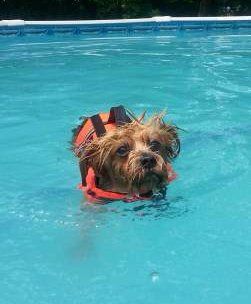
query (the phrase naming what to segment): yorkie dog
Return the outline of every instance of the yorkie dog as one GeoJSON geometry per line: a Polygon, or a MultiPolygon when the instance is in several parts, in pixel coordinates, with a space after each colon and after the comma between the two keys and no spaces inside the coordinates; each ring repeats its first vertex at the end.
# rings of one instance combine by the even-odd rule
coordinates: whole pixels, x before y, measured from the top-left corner
{"type": "Polygon", "coordinates": [[[84,123],[75,130],[72,143],[75,153],[79,158],[82,177],[82,189],[89,200],[94,197],[96,202],[118,199],[122,199],[126,201],[132,201],[142,199],[151,199],[154,197],[164,196],[167,184],[173,179],[175,174],[170,163],[180,153],[180,142],[176,126],[166,123],[163,118],[163,114],[155,115],[144,122],[144,113],[140,118],[136,118],[134,114],[126,112],[122,106],[112,109],[109,114],[98,115],[85,119],[84,123]],[[91,167],[93,178],[87,178],[91,167]],[[116,194],[110,196],[106,193],[116,194]],[[115,109],[115,116],[112,111],[115,109]],[[83,128],[87,128],[84,132],[83,128]]]}

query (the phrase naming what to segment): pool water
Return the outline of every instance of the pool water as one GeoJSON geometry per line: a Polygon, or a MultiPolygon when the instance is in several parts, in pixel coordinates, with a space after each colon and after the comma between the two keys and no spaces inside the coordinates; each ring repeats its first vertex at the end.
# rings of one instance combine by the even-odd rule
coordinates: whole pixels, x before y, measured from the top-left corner
{"type": "Polygon", "coordinates": [[[101,36],[93,37],[57,35],[49,36],[0,37],[0,124],[1,128],[0,171],[0,276],[0,302],[9,304],[58,303],[117,303],[175,303],[179,304],[206,303],[250,303],[251,295],[250,283],[251,277],[251,198],[250,194],[251,106],[250,100],[251,86],[251,31],[236,31],[188,32],[124,36],[101,36]],[[130,204],[119,202],[103,206],[94,206],[83,203],[82,193],[75,187],[80,180],[77,162],[69,149],[71,130],[78,122],[78,116],[94,114],[121,103],[140,115],[146,109],[149,116],[164,109],[169,110],[166,118],[185,130],[180,133],[182,145],[181,154],[173,165],[180,177],[169,186],[167,198],[157,203],[141,202],[130,204]]]}

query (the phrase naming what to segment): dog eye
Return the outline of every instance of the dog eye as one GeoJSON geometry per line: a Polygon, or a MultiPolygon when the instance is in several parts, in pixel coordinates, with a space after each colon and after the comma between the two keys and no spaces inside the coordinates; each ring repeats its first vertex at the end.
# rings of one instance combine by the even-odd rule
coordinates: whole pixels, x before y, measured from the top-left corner
{"type": "Polygon", "coordinates": [[[150,149],[153,151],[159,151],[161,146],[160,142],[159,142],[156,140],[152,140],[150,143],[150,149]]]}
{"type": "Polygon", "coordinates": [[[128,151],[128,147],[124,146],[122,146],[118,148],[116,152],[117,155],[122,156],[126,156],[127,155],[129,150],[128,151]]]}

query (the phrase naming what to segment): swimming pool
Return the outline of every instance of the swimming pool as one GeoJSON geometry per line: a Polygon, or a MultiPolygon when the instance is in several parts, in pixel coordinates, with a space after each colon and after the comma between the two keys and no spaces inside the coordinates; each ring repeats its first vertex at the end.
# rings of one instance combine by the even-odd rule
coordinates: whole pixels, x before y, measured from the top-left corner
{"type": "Polygon", "coordinates": [[[226,31],[219,29],[215,31],[201,32],[158,33],[89,37],[66,35],[45,36],[1,37],[0,52],[1,148],[0,205],[1,241],[0,245],[1,303],[211,303],[249,303],[251,295],[250,287],[251,245],[250,163],[251,135],[250,77],[251,29],[226,31]],[[180,177],[169,187],[167,199],[156,204],[143,203],[125,204],[119,202],[105,206],[85,206],[80,210],[82,194],[75,188],[80,179],[77,163],[68,148],[72,128],[77,124],[77,116],[93,114],[121,103],[137,113],[147,110],[149,114],[168,108],[168,118],[187,131],[182,133],[182,151],[174,166],[180,177]]]}

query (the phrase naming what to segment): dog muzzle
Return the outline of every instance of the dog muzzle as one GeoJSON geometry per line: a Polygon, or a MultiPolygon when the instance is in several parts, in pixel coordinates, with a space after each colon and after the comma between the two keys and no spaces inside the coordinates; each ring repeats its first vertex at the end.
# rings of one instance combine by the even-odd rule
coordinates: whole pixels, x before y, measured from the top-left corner
{"type": "MultiPolygon", "coordinates": [[[[108,201],[121,200],[128,203],[137,201],[142,200],[151,200],[153,196],[153,194],[148,195],[140,194],[130,194],[114,192],[101,189],[97,187],[96,182],[96,177],[93,169],[90,167],[87,174],[86,179],[86,187],[81,184],[79,186],[87,200],[92,203],[107,203],[108,201]]],[[[168,175],[167,182],[169,183],[176,179],[177,175],[170,164],[166,164],[166,168],[168,175]]]]}

